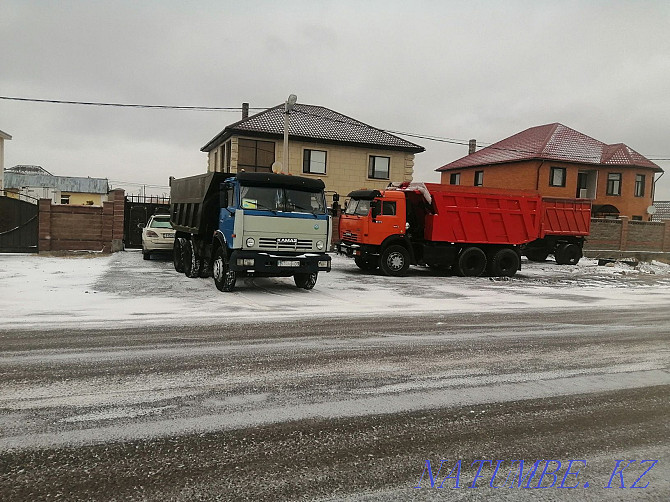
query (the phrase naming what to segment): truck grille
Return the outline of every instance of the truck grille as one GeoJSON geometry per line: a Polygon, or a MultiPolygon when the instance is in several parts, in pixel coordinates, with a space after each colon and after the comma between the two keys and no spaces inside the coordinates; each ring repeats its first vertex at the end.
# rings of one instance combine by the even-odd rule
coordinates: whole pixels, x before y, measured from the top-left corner
{"type": "Polygon", "coordinates": [[[308,251],[312,250],[313,246],[312,240],[308,239],[297,239],[293,242],[282,242],[282,239],[272,238],[260,238],[259,241],[258,247],[262,249],[282,251],[308,251]]]}
{"type": "Polygon", "coordinates": [[[349,231],[345,231],[341,237],[345,240],[356,242],[360,239],[358,239],[358,234],[349,231]]]}

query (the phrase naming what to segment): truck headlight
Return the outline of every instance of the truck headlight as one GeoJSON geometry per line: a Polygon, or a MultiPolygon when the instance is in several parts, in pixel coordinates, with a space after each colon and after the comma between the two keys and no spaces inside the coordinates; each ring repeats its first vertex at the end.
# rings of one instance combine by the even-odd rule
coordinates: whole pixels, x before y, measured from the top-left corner
{"type": "Polygon", "coordinates": [[[324,242],[320,240],[316,242],[316,247],[318,250],[322,250],[324,247],[324,242]]]}
{"type": "Polygon", "coordinates": [[[255,239],[251,237],[250,237],[246,239],[246,246],[251,248],[252,247],[255,245],[255,239]]]}
{"type": "Polygon", "coordinates": [[[318,261],[318,267],[321,268],[325,268],[329,266],[329,261],[325,260],[321,261],[318,261]]]}
{"type": "Polygon", "coordinates": [[[252,259],[246,259],[248,258],[242,259],[238,258],[237,260],[237,264],[238,266],[249,267],[253,267],[256,260],[252,259]]]}

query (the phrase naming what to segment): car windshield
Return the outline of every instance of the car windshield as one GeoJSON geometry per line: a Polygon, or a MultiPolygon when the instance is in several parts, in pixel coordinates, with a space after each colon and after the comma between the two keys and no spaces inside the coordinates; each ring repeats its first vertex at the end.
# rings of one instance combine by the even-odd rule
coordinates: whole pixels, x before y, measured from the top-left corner
{"type": "Polygon", "coordinates": [[[346,209],[345,214],[352,215],[365,216],[369,213],[371,201],[367,200],[363,200],[351,199],[346,209]]]}
{"type": "Polygon", "coordinates": [[[310,192],[292,189],[267,187],[241,186],[241,207],[244,209],[253,209],[288,212],[305,212],[313,214],[325,214],[326,210],[323,192],[310,192]]]}
{"type": "Polygon", "coordinates": [[[150,224],[150,228],[166,228],[171,229],[172,227],[169,218],[165,217],[167,218],[153,218],[150,224]]]}

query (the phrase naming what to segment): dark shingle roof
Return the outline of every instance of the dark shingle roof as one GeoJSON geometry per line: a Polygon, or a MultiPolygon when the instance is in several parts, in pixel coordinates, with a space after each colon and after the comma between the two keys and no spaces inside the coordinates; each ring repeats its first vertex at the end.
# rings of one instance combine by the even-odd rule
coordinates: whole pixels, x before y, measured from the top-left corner
{"type": "MultiPolygon", "coordinates": [[[[307,140],[362,145],[395,150],[403,150],[417,153],[426,150],[420,146],[324,107],[304,104],[296,104],[290,115],[289,134],[293,137],[307,140]]],[[[282,104],[237,122],[228,126],[200,150],[207,152],[213,150],[233,134],[283,136],[284,130],[284,105],[282,104]]]]}
{"type": "Polygon", "coordinates": [[[651,220],[654,221],[659,221],[670,220],[670,201],[654,201],[653,205],[656,209],[656,213],[652,215],[651,220]]]}
{"type": "Polygon", "coordinates": [[[608,145],[575,130],[558,123],[553,123],[528,129],[439,168],[435,171],[444,171],[479,166],[536,159],[571,162],[587,164],[632,166],[650,168],[658,172],[663,172],[660,167],[623,143],[608,145]]]}

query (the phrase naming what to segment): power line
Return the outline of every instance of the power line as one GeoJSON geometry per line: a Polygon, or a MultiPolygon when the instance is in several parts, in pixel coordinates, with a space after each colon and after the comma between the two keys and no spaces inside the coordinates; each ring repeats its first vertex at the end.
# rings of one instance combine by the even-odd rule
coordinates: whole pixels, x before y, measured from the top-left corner
{"type": "MultiPolygon", "coordinates": [[[[78,105],[108,107],[118,107],[148,109],[161,109],[195,111],[242,111],[242,107],[185,106],[175,105],[156,105],[98,102],[55,100],[1,96],[0,99],[25,102],[78,105]]],[[[310,113],[303,110],[295,110],[294,112],[315,117],[320,119],[383,132],[432,141],[465,146],[469,144],[469,140],[458,139],[413,133],[381,129],[373,127],[353,119],[347,121],[310,113]]],[[[535,152],[530,151],[492,146],[492,143],[476,143],[477,148],[489,147],[496,150],[530,154],[535,152]]],[[[645,156],[649,161],[670,161],[670,158],[645,156]]],[[[268,110],[274,107],[249,107],[249,110],[268,110]]]]}
{"type": "MultiPolygon", "coordinates": [[[[161,105],[133,104],[120,103],[98,102],[74,101],[27,98],[0,96],[0,99],[7,100],[29,102],[59,104],[82,105],[89,106],[112,107],[140,108],[147,109],[166,109],[179,110],[202,111],[241,111],[243,107],[222,107],[200,106],[161,105]]],[[[250,107],[249,110],[264,110],[268,108],[254,107],[250,107]]]]}

